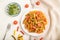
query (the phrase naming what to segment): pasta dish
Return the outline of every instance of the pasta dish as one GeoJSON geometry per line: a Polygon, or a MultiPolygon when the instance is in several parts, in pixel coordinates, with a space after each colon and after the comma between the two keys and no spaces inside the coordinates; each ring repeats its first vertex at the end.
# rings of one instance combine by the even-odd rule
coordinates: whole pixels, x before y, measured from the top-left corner
{"type": "Polygon", "coordinates": [[[33,33],[42,33],[45,29],[47,22],[47,20],[45,16],[42,11],[34,10],[32,11],[31,11],[25,15],[25,20],[24,18],[23,23],[25,27],[26,30],[27,28],[28,32],[33,33]]]}

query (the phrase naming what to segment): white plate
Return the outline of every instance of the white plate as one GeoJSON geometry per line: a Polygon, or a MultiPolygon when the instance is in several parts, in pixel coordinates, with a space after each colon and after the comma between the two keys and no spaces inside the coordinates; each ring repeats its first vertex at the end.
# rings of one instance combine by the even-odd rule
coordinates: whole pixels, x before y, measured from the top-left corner
{"type": "Polygon", "coordinates": [[[31,9],[26,12],[22,17],[21,22],[21,26],[24,31],[28,34],[32,36],[45,36],[45,35],[47,32],[49,28],[50,21],[47,10],[43,8],[39,8],[41,9],[31,9]],[[44,32],[39,34],[35,33],[30,33],[26,30],[28,29],[25,29],[23,22],[24,19],[26,14],[30,11],[32,11],[33,10],[37,10],[42,11],[45,15],[47,19],[48,23],[46,26],[46,27],[44,32]]]}

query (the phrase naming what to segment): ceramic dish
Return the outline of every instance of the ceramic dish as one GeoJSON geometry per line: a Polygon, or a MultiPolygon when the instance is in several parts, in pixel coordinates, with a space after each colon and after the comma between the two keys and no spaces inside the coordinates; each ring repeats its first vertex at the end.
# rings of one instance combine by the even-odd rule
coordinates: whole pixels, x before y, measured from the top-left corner
{"type": "Polygon", "coordinates": [[[33,9],[29,10],[25,13],[24,14],[22,17],[21,22],[21,26],[24,31],[28,34],[32,36],[45,36],[49,28],[50,22],[49,16],[47,10],[43,9],[45,8],[42,8],[38,9],[33,9]],[[23,23],[24,18],[25,20],[25,16],[28,12],[32,11],[35,10],[42,11],[46,17],[47,18],[47,22],[48,22],[46,26],[44,31],[43,32],[38,34],[39,33],[33,33],[27,32],[29,31],[26,29],[24,24],[23,23]]]}
{"type": "Polygon", "coordinates": [[[14,2],[12,2],[8,4],[6,10],[7,14],[11,16],[17,16],[21,11],[21,7],[18,3],[14,2]]]}

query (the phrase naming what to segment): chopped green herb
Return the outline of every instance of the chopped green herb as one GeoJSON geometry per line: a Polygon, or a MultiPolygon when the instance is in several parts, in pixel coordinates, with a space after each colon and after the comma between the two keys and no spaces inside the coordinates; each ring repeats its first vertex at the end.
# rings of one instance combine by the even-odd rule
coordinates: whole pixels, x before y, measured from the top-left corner
{"type": "Polygon", "coordinates": [[[21,10],[20,5],[19,5],[16,3],[12,3],[8,4],[8,6],[7,11],[9,15],[14,15],[14,16],[19,14],[21,10]]]}

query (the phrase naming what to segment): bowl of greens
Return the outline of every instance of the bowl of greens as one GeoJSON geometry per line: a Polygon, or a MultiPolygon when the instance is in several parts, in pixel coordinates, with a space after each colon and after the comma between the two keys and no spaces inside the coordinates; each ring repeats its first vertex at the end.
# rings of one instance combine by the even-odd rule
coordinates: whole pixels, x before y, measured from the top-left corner
{"type": "Polygon", "coordinates": [[[18,3],[14,2],[11,2],[13,3],[9,3],[7,6],[7,10],[6,8],[7,11],[6,12],[11,16],[17,16],[21,11],[21,7],[18,3]]]}

